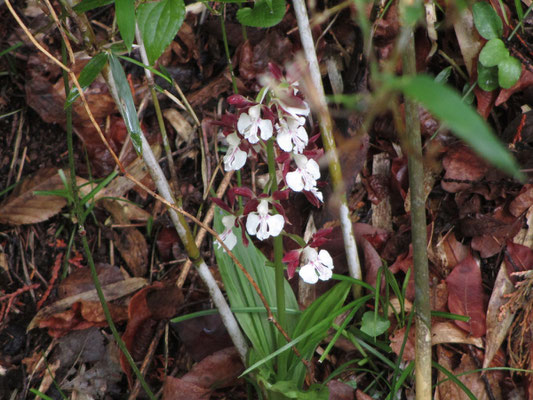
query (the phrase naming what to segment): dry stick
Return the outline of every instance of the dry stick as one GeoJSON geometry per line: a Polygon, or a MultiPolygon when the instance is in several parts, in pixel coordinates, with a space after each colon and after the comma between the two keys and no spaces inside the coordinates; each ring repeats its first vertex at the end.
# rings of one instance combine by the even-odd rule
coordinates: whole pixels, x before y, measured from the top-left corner
{"type": "MultiPolygon", "coordinates": [[[[225,175],[216,193],[216,197],[220,199],[224,194],[233,176],[234,171],[228,171],[225,175]]],[[[190,269],[192,263],[190,259],[188,259],[183,267],[176,284],[180,289],[183,285],[190,269]]],[[[202,221],[204,225],[209,225],[213,219],[215,207],[215,203],[212,203],[203,221],[202,221]]],[[[202,226],[196,237],[195,242],[199,248],[202,244],[207,232],[202,226]]]]}
{"type": "Polygon", "coordinates": [[[70,60],[73,65],[75,64],[75,58],[74,53],[70,44],[70,42],[67,37],[61,26],[61,24],[54,9],[49,1],[50,0],[44,0],[45,3],[51,14],[53,19],[56,24],[65,44],[65,46],[69,55],[70,60]]]}
{"type": "MultiPolygon", "coordinates": [[[[169,213],[179,235],[187,250],[190,257],[197,267],[199,275],[206,285],[213,301],[219,310],[224,324],[244,362],[246,362],[246,355],[248,347],[240,329],[224,297],[204,260],[200,256],[199,251],[193,240],[188,240],[192,235],[183,217],[185,216],[214,236],[252,285],[258,294],[267,312],[268,318],[285,338],[290,343],[290,338],[275,318],[264,296],[255,281],[230,250],[215,231],[190,214],[175,205],[170,190],[168,183],[144,135],[141,135],[142,152],[144,160],[158,189],[163,196],[158,195],[126,171],[108,142],[94,118],[77,78],[74,73],[39,44],[14,10],[9,0],[5,0],[6,4],[16,21],[36,47],[56,64],[68,73],[79,92],[81,100],[92,124],[98,132],[101,139],[125,177],[135,183],[169,208],[169,213]]],[[[111,94],[117,99],[114,81],[108,76],[111,94]]],[[[307,367],[309,362],[304,360],[294,345],[293,350],[307,367]]]]}
{"type": "MultiPolygon", "coordinates": [[[[350,221],[346,194],[344,188],[341,168],[332,131],[333,127],[331,116],[328,110],[318,62],[316,54],[306,7],[304,0],[293,0],[293,4],[297,20],[302,44],[309,67],[311,77],[317,97],[319,109],[318,110],[318,116],[321,134],[324,146],[328,159],[329,169],[335,191],[339,196],[340,203],[339,208],[339,216],[344,242],[346,255],[350,274],[353,278],[361,280],[362,276],[360,264],[351,219],[350,221]]],[[[361,288],[354,284],[353,291],[356,298],[360,297],[361,288]]]]}
{"type": "MultiPolygon", "coordinates": [[[[411,229],[413,252],[413,264],[416,294],[415,295],[415,313],[416,333],[415,358],[416,400],[430,400],[432,396],[431,331],[431,319],[427,245],[426,215],[424,185],[424,174],[418,105],[413,101],[406,98],[405,103],[405,126],[407,139],[410,150],[408,156],[408,166],[411,201],[411,229]]],[[[414,30],[412,26],[404,26],[403,30],[409,38],[403,51],[403,66],[405,75],[416,75],[416,58],[414,38],[414,30]]],[[[405,1],[403,6],[408,7],[405,1]]]]}
{"type": "MultiPolygon", "coordinates": [[[[157,346],[165,330],[166,322],[160,321],[157,326],[155,334],[151,342],[140,369],[141,375],[145,376],[151,364],[154,357],[157,346]]],[[[137,379],[132,390],[130,396],[129,394],[128,400],[135,400],[139,394],[141,387],[140,381],[137,379]]]]}

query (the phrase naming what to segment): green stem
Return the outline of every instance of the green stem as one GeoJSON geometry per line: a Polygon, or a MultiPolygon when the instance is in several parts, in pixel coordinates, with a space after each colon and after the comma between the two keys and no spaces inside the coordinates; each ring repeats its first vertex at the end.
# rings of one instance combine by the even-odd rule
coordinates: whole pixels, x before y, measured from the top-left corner
{"type": "MultiPolygon", "coordinates": [[[[408,163],[411,204],[411,229],[413,252],[413,261],[415,285],[416,360],[415,358],[416,400],[428,400],[432,398],[431,340],[431,318],[427,247],[427,228],[424,186],[424,174],[418,105],[413,101],[406,98],[405,103],[406,134],[409,148],[408,163]]],[[[410,30],[407,44],[403,51],[403,57],[404,75],[416,75],[416,57],[413,27],[405,27],[404,30],[410,30]]]]}
{"type": "MultiPolygon", "coordinates": [[[[220,16],[222,35],[224,46],[225,51],[232,80],[233,89],[234,93],[238,93],[237,83],[235,78],[233,66],[229,49],[229,45],[228,43],[224,17],[225,12],[221,12],[220,16]]],[[[225,9],[225,4],[224,7],[225,9]]]]}
{"type": "MultiPolygon", "coordinates": [[[[286,305],[284,288],[285,284],[284,269],[284,265],[282,261],[283,255],[283,239],[282,235],[273,238],[274,246],[275,283],[276,293],[277,318],[280,325],[285,329],[286,327],[286,305]]],[[[276,166],[273,139],[271,138],[267,143],[267,150],[268,166],[270,178],[270,182],[271,194],[279,189],[278,188],[276,173],[276,166]]],[[[280,362],[278,365],[278,379],[284,379],[287,371],[285,363],[280,362]]],[[[282,334],[278,332],[278,348],[286,344],[286,341],[282,334]]]]}
{"type": "MultiPolygon", "coordinates": [[[[130,366],[134,372],[143,388],[146,392],[150,399],[155,400],[155,397],[135,363],[133,359],[115,326],[104,295],[98,276],[83,224],[84,222],[83,207],[78,196],[74,159],[73,144],[72,113],[72,106],[66,107],[66,121],[68,154],[70,175],[70,184],[69,190],[72,196],[71,199],[73,203],[73,209],[77,219],[79,232],[81,237],[85,255],[90,268],[92,279],[108,325],[118,346],[125,356],[130,366]]],[[[63,77],[65,84],[66,97],[68,97],[70,89],[67,72],[63,71],[63,77]]],[[[66,62],[66,56],[65,47],[63,43],[63,61],[66,62]]]]}

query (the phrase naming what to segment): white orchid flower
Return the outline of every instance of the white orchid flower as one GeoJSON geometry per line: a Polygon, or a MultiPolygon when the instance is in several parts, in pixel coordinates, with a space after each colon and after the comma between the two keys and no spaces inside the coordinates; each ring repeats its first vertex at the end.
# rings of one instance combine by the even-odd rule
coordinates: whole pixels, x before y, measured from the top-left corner
{"type": "MultiPolygon", "coordinates": [[[[220,234],[220,238],[227,247],[231,251],[237,243],[237,238],[233,231],[235,224],[236,217],[232,215],[227,215],[222,218],[222,222],[225,228],[224,233],[220,234]]],[[[222,247],[219,241],[215,239],[215,244],[220,248],[222,247]]]]}
{"type": "Polygon", "coordinates": [[[317,179],[320,178],[320,170],[317,162],[303,155],[295,154],[294,159],[297,167],[295,171],[287,173],[286,177],[286,181],[289,187],[294,191],[299,192],[303,190],[312,191],[317,191],[317,179]]]}
{"type": "Polygon", "coordinates": [[[273,130],[272,122],[268,119],[260,119],[261,109],[261,105],[258,104],[249,108],[248,113],[242,113],[239,118],[237,125],[238,130],[252,145],[259,141],[258,132],[260,129],[260,137],[264,140],[268,140],[272,136],[273,130]]]}
{"type": "Polygon", "coordinates": [[[308,142],[308,136],[304,127],[299,120],[290,117],[286,119],[280,119],[280,123],[276,124],[277,134],[277,142],[280,148],[286,152],[290,152],[294,150],[295,153],[302,153],[308,142]]]}
{"type": "Polygon", "coordinates": [[[246,224],[247,232],[251,235],[256,235],[258,239],[263,240],[271,236],[274,237],[280,234],[284,226],[284,220],[283,216],[279,214],[273,215],[269,215],[268,211],[268,201],[262,199],[257,208],[257,212],[251,212],[248,216],[246,224]]]}
{"type": "Polygon", "coordinates": [[[324,250],[317,252],[315,248],[306,247],[303,251],[302,257],[304,264],[299,270],[299,274],[303,281],[309,284],[315,284],[319,279],[323,281],[329,280],[332,276],[333,264],[332,258],[328,251],[324,250]]]}
{"type": "Polygon", "coordinates": [[[245,164],[247,157],[247,153],[239,148],[240,143],[241,141],[238,135],[234,132],[226,137],[229,147],[226,154],[223,159],[224,163],[224,167],[225,171],[238,170],[245,164]]]}

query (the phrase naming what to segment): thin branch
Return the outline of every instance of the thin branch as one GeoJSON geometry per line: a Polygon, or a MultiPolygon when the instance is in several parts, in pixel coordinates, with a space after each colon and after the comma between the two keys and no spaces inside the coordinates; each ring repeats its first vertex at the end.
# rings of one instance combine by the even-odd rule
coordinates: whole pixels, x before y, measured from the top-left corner
{"type": "MultiPolygon", "coordinates": [[[[346,255],[350,274],[353,278],[361,280],[362,276],[361,267],[359,259],[354,235],[352,222],[349,217],[349,212],[340,163],[333,134],[333,124],[328,108],[317,58],[306,7],[304,0],[293,0],[293,4],[298,24],[301,42],[304,49],[306,59],[309,65],[309,69],[316,97],[317,109],[320,128],[322,139],[328,160],[329,164],[329,169],[335,193],[339,196],[340,203],[339,208],[339,216],[344,242],[346,255]]],[[[355,297],[360,297],[360,287],[356,285],[353,288],[355,297]]]]}

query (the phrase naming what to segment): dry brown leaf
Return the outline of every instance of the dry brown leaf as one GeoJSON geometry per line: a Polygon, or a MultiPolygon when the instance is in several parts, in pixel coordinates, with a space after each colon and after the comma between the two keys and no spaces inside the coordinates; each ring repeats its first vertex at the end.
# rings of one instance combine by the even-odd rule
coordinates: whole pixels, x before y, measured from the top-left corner
{"type": "Polygon", "coordinates": [[[64,186],[58,173],[56,168],[48,168],[40,170],[32,176],[25,179],[0,206],[0,223],[15,225],[39,223],[46,220],[59,212],[66,204],[66,199],[60,196],[46,196],[36,195],[34,191],[49,191],[53,190],[64,189],[64,186]]]}
{"type": "Polygon", "coordinates": [[[505,297],[514,290],[514,286],[509,278],[506,264],[504,261],[500,267],[488,305],[487,316],[486,349],[483,368],[488,367],[494,356],[500,347],[507,334],[513,320],[515,313],[511,313],[508,309],[502,312],[501,308],[509,299],[505,297]]]}
{"type": "MultiPolygon", "coordinates": [[[[65,298],[41,309],[34,317],[28,326],[27,331],[37,327],[40,322],[54,315],[55,314],[66,310],[75,303],[82,301],[98,301],[98,296],[95,288],[76,295],[65,298]]],[[[131,278],[125,280],[107,285],[102,287],[106,300],[109,301],[122,297],[136,291],[147,284],[146,278],[131,278]]]]}

